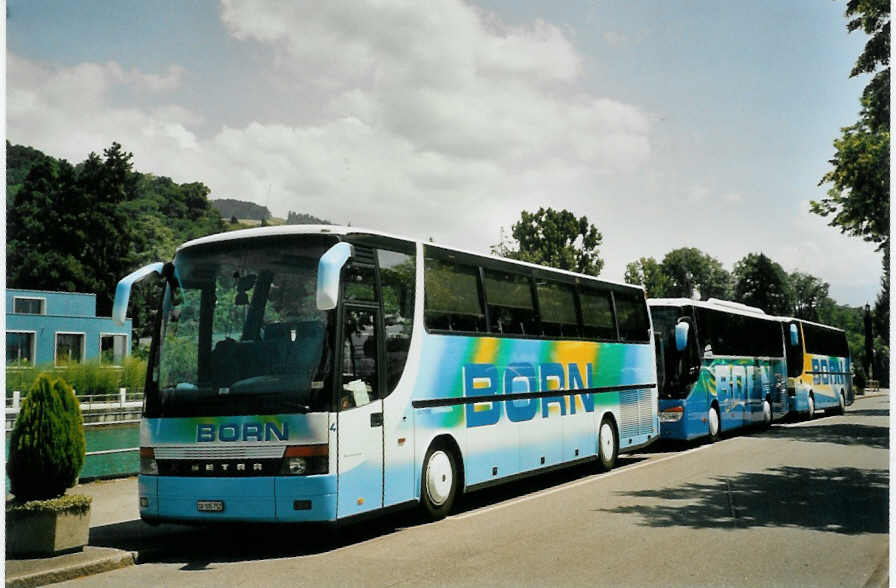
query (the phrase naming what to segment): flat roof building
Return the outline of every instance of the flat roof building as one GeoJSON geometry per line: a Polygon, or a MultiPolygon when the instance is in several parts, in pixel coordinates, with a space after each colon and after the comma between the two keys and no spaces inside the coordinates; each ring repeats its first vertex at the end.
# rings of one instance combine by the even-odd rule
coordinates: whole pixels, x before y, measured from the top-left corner
{"type": "Polygon", "coordinates": [[[6,367],[44,365],[60,365],[73,362],[77,363],[97,359],[108,365],[120,365],[129,352],[131,345],[132,321],[127,319],[125,325],[118,327],[110,317],[96,317],[96,294],[11,289],[6,289],[6,367]]]}

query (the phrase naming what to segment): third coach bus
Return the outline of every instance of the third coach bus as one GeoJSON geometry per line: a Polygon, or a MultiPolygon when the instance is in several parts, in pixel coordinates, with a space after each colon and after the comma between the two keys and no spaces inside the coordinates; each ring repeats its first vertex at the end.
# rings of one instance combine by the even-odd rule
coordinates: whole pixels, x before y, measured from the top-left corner
{"type": "Polygon", "coordinates": [[[795,318],[781,318],[786,341],[787,363],[787,387],[791,411],[812,418],[817,408],[842,414],[847,404],[853,403],[854,395],[851,372],[851,360],[845,331],[832,327],[795,318]]]}
{"type": "Polygon", "coordinates": [[[767,315],[759,309],[731,302],[712,299],[704,302],[687,299],[650,299],[649,304],[656,336],[661,434],[663,438],[687,440],[708,436],[714,440],[723,432],[754,424],[770,425],[773,420],[785,416],[789,409],[785,388],[786,364],[780,324],[777,318],[767,315]]]}
{"type": "Polygon", "coordinates": [[[166,284],[150,356],[141,432],[139,491],[141,517],[149,521],[340,521],[392,507],[420,504],[433,519],[446,515],[461,492],[587,459],[612,468],[618,453],[643,446],[658,438],[656,371],[649,313],[642,288],[348,227],[289,226],[237,231],[194,240],[180,247],[172,262],[150,265],[121,280],[116,295],[114,317],[124,320],[131,284],[151,274],[160,273],[166,284]]]}

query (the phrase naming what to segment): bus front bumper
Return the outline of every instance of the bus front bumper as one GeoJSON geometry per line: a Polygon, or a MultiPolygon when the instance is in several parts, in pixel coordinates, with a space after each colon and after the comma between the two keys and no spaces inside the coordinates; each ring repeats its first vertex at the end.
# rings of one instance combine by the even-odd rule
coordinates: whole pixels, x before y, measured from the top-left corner
{"type": "Polygon", "coordinates": [[[708,435],[708,428],[705,419],[701,420],[688,405],[686,401],[679,399],[666,399],[660,398],[658,407],[660,426],[660,438],[669,440],[686,441],[708,435]]]}
{"type": "Polygon", "coordinates": [[[305,476],[247,477],[234,478],[220,477],[182,477],[139,475],[138,484],[141,518],[151,522],[162,521],[195,523],[224,522],[331,522],[336,520],[336,474],[305,476]]]}

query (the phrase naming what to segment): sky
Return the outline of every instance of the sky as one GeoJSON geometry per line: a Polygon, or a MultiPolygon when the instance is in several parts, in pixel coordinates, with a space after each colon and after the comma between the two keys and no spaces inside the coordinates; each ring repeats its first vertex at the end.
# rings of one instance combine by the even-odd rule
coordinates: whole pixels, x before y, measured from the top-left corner
{"type": "Polygon", "coordinates": [[[819,186],[840,128],[855,122],[866,77],[847,77],[868,37],[846,31],[845,1],[808,0],[706,1],[594,1],[536,2],[523,0],[431,1],[331,0],[325,2],[116,0],[71,2],[7,0],[7,139],[77,163],[117,141],[133,154],[135,170],[208,185],[213,198],[236,198],[267,206],[279,218],[291,211],[486,253],[519,218],[521,211],[553,206],[586,216],[602,233],[603,278],[622,280],[626,264],[641,257],[661,258],[675,247],[696,247],[720,260],[728,271],[748,253],[763,252],[790,271],[808,272],[828,282],[833,299],[853,306],[875,301],[882,262],[873,245],[845,236],[809,210],[809,201],[822,198],[829,186],[819,186]]]}

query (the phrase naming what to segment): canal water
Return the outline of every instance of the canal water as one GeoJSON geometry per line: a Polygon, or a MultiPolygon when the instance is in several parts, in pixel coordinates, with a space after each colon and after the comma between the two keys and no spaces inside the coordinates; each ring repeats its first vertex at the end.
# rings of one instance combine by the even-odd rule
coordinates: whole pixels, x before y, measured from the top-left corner
{"type": "MultiPolygon", "coordinates": [[[[88,426],[84,428],[85,432],[87,456],[80,474],[81,479],[90,479],[100,477],[110,477],[137,474],[139,467],[139,432],[139,423],[134,423],[88,426]],[[94,455],[88,455],[92,452],[116,449],[131,449],[135,450],[124,453],[113,453],[94,455]]],[[[9,443],[10,433],[6,433],[6,456],[8,461],[9,443]]],[[[9,478],[6,482],[9,488],[9,478]]]]}

